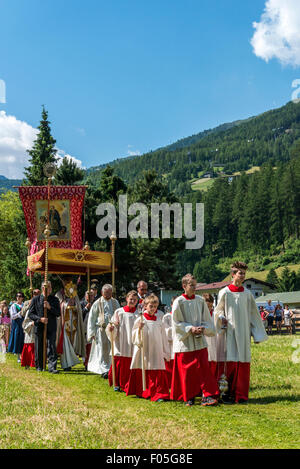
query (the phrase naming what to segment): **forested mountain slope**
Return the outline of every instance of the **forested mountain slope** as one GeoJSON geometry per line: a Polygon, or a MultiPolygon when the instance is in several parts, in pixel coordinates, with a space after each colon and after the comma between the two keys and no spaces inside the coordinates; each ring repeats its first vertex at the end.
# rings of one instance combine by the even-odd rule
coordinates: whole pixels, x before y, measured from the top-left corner
{"type": "MultiPolygon", "coordinates": [[[[197,134],[200,138],[193,144],[193,137],[189,137],[164,148],[138,156],[116,160],[113,164],[115,172],[127,183],[132,183],[143,170],[154,169],[159,175],[163,175],[167,179],[170,188],[182,196],[188,188],[186,183],[205,171],[212,170],[217,166],[222,166],[224,172],[230,174],[236,171],[246,170],[254,166],[259,166],[267,162],[274,166],[282,162],[288,161],[290,157],[290,149],[296,140],[300,138],[300,105],[290,102],[283,107],[269,111],[247,120],[225,125],[212,130],[197,134]]],[[[88,174],[94,180],[99,177],[99,173],[96,169],[88,174]]]]}

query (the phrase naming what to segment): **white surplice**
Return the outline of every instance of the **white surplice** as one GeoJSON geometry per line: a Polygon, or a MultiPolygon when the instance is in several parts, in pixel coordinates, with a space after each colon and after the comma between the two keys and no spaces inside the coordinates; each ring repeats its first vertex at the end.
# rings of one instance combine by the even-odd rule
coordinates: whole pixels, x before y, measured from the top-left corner
{"type": "Polygon", "coordinates": [[[214,311],[216,329],[219,335],[216,353],[216,361],[224,361],[224,335],[225,331],[222,327],[222,318],[226,318],[228,321],[226,342],[227,346],[226,357],[227,361],[251,363],[251,335],[255,342],[262,342],[268,339],[263,323],[253,296],[251,292],[245,288],[243,292],[232,292],[227,286],[219,291],[218,303],[214,311]]]}
{"type": "Polygon", "coordinates": [[[165,327],[168,340],[168,348],[171,359],[174,359],[173,344],[173,337],[172,318],[172,314],[170,313],[166,313],[163,318],[163,322],[165,327]]]}
{"type": "Polygon", "coordinates": [[[166,328],[163,322],[163,317],[164,315],[162,311],[158,310],[155,314],[156,316],[156,320],[148,320],[143,315],[142,320],[145,323],[141,331],[139,328],[141,317],[137,318],[134,324],[132,334],[132,341],[134,346],[132,362],[131,363],[131,369],[142,369],[142,355],[141,351],[143,345],[143,350],[145,370],[165,370],[165,363],[163,359],[170,360],[169,348],[166,328]]]}
{"type": "Polygon", "coordinates": [[[112,332],[109,330],[109,326],[106,327],[106,333],[110,343],[113,335],[114,347],[114,356],[132,357],[133,353],[132,333],[133,325],[136,320],[140,315],[137,311],[133,313],[124,311],[124,308],[118,308],[114,313],[110,321],[114,323],[119,323],[119,325],[115,326],[112,332]]]}
{"type": "Polygon", "coordinates": [[[187,299],[182,295],[175,299],[172,308],[173,336],[173,349],[174,353],[186,352],[200,350],[207,347],[205,336],[211,337],[215,335],[215,329],[214,324],[206,303],[202,297],[196,294],[194,299],[187,299]],[[204,333],[199,336],[196,336],[190,332],[193,326],[205,326],[204,333]]]}

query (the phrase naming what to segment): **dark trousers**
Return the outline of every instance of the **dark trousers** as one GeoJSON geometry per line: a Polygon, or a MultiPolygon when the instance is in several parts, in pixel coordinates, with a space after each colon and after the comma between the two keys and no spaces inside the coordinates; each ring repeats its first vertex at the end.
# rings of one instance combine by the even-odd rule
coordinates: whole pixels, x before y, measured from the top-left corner
{"type": "MultiPolygon", "coordinates": [[[[47,350],[48,366],[48,370],[51,371],[56,370],[57,365],[57,361],[56,340],[56,330],[52,331],[47,330],[47,350]]],[[[43,331],[35,334],[35,363],[36,369],[43,370],[43,331]]]]}

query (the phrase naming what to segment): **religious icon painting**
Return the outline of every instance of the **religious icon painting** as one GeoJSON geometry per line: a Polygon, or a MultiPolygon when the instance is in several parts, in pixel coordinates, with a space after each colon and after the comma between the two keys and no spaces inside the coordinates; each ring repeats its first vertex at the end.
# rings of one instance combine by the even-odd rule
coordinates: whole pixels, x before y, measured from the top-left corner
{"type": "MultiPolygon", "coordinates": [[[[70,206],[70,200],[51,200],[49,207],[49,216],[50,240],[69,241],[71,240],[70,206]]],[[[36,200],[36,224],[37,240],[42,242],[45,238],[44,233],[47,224],[48,212],[48,200],[36,200]]]]}

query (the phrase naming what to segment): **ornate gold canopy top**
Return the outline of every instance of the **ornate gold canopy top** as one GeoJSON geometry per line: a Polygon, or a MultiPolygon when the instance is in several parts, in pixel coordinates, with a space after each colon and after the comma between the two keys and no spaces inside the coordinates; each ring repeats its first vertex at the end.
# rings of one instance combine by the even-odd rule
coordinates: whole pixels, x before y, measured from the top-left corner
{"type": "MultiPolygon", "coordinates": [[[[111,253],[86,250],[67,249],[57,248],[48,248],[48,270],[49,274],[64,274],[85,275],[89,269],[90,274],[97,275],[112,272],[112,257],[111,253]]],[[[30,272],[45,273],[45,249],[43,249],[28,257],[28,268],[30,272]]]]}

